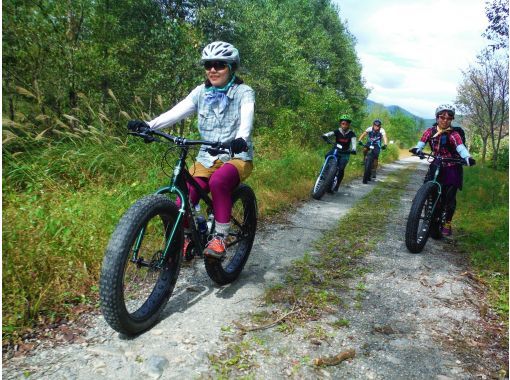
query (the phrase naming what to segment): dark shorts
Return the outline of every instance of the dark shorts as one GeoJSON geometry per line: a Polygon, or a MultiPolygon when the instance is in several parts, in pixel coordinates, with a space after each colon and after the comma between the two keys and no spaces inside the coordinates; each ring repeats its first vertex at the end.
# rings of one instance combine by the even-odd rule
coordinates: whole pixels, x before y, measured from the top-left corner
{"type": "MultiPolygon", "coordinates": [[[[463,188],[462,187],[462,167],[457,165],[453,166],[447,166],[443,167],[439,175],[438,180],[441,184],[453,186],[459,189],[463,188]]],[[[430,169],[432,174],[435,170],[435,165],[431,165],[430,169]]]]}

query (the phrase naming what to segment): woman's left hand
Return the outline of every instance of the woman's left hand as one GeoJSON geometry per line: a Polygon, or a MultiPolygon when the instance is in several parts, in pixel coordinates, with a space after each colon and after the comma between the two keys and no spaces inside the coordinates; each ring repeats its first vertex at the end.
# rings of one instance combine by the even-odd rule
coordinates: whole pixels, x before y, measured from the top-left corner
{"type": "Polygon", "coordinates": [[[233,140],[232,140],[230,144],[230,149],[232,153],[237,154],[239,153],[248,151],[248,146],[246,141],[242,138],[237,138],[233,140]]]}

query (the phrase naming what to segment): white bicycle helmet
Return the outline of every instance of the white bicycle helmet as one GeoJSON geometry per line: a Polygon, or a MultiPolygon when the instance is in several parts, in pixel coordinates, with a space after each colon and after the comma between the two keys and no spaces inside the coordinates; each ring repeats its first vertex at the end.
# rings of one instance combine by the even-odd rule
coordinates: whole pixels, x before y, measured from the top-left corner
{"type": "Polygon", "coordinates": [[[223,61],[229,63],[235,63],[238,67],[240,64],[240,58],[238,50],[231,44],[224,42],[220,41],[216,41],[209,44],[203,49],[201,59],[201,64],[207,61],[223,61]]]}
{"type": "Polygon", "coordinates": [[[455,109],[453,105],[449,104],[440,104],[436,109],[435,113],[436,117],[441,113],[447,111],[450,116],[454,117],[455,115],[455,109]]]}

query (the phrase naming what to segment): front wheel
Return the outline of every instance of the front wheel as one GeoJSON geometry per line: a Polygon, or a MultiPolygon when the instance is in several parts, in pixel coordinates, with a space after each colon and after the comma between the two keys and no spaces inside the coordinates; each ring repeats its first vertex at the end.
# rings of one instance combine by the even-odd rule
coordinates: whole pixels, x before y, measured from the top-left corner
{"type": "Polygon", "coordinates": [[[139,200],[123,215],[111,237],[102,263],[99,291],[103,316],[109,325],[115,330],[123,334],[132,335],[140,333],[154,325],[172,293],[180,270],[181,260],[181,249],[183,242],[183,230],[176,227],[177,218],[179,214],[177,206],[163,195],[150,195],[139,200]],[[167,255],[162,256],[166,249],[167,255]]]}
{"type": "Polygon", "coordinates": [[[363,183],[366,184],[371,180],[371,176],[373,163],[373,156],[371,152],[369,152],[366,157],[365,160],[365,166],[363,178],[363,183]]]}
{"type": "Polygon", "coordinates": [[[233,204],[231,216],[230,231],[228,236],[225,241],[226,251],[226,257],[221,260],[213,258],[205,258],[205,264],[206,270],[210,278],[218,284],[222,285],[230,283],[237,279],[243,269],[250,254],[255,236],[257,224],[257,204],[255,195],[253,191],[249,186],[243,184],[233,191],[232,198],[233,204]]]}
{"type": "Polygon", "coordinates": [[[328,159],[324,165],[316,181],[312,190],[312,197],[317,200],[320,200],[324,194],[330,187],[336,174],[337,168],[336,162],[332,159],[328,159]]]}
{"type": "Polygon", "coordinates": [[[430,234],[430,229],[434,222],[435,209],[437,208],[437,184],[431,182],[427,182],[420,187],[414,199],[409,213],[406,227],[405,240],[406,245],[409,251],[413,253],[418,253],[422,251],[430,234]]]}

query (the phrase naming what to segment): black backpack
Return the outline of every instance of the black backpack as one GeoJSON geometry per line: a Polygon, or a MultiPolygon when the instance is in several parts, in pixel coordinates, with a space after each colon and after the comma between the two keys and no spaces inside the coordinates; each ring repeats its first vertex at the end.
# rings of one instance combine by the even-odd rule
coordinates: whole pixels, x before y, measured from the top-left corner
{"type": "MultiPolygon", "coordinates": [[[[467,149],[466,141],[465,132],[462,127],[458,126],[455,126],[451,127],[453,131],[456,131],[460,135],[462,142],[466,147],[467,149]]],[[[438,130],[437,129],[437,124],[432,125],[438,130]]]]}
{"type": "Polygon", "coordinates": [[[453,128],[452,126],[453,131],[454,131],[458,132],[461,138],[463,143],[466,147],[467,149],[466,142],[465,133],[462,127],[458,126],[454,126],[453,128]]]}

